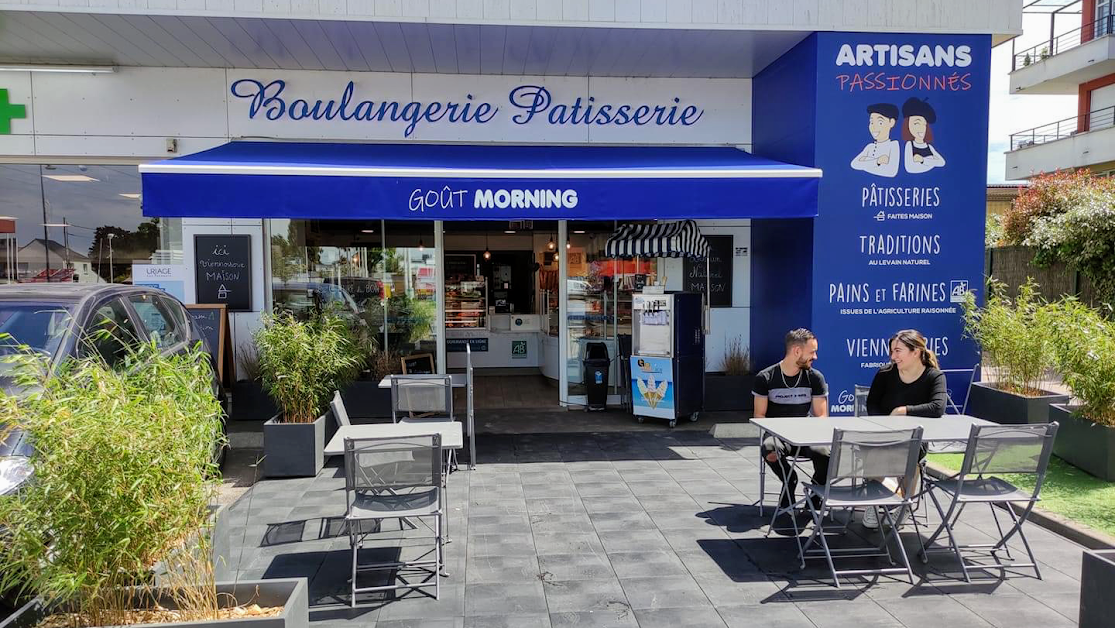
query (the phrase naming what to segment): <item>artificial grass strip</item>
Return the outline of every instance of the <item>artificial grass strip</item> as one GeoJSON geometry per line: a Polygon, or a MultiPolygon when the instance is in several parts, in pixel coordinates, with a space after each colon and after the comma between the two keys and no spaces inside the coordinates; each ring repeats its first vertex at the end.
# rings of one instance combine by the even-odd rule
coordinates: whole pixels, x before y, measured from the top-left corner
{"type": "MultiPolygon", "coordinates": [[[[1039,508],[1062,516],[1108,534],[1115,536],[1115,482],[1107,482],[1090,475],[1056,457],[1052,457],[1042,490],[1039,508]]],[[[931,454],[928,459],[935,464],[957,472],[961,466],[964,454],[931,454]]],[[[1033,490],[1035,476],[1024,474],[1003,474],[1003,478],[1022,489],[1033,490]]]]}

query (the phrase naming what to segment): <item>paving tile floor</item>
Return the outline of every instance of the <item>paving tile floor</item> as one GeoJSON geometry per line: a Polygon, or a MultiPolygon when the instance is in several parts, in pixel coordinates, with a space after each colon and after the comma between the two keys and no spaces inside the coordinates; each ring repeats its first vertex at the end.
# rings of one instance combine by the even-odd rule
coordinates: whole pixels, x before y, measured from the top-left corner
{"type": "MultiPolygon", "coordinates": [[[[765,533],[768,519],[758,517],[758,452],[755,438],[715,439],[705,432],[663,430],[655,432],[480,435],[480,466],[452,473],[448,481],[450,543],[446,547],[446,570],[439,601],[419,592],[367,595],[357,609],[348,608],[350,555],[343,529],[344,481],[338,458],[315,478],[259,481],[230,508],[228,518],[233,544],[232,561],[241,579],[306,577],[310,584],[311,619],[315,627],[466,627],[745,626],[835,628],[901,627],[1076,626],[1082,547],[1030,523],[1026,530],[1041,563],[1043,580],[1035,579],[1032,570],[976,575],[977,581],[965,584],[952,557],[939,553],[926,566],[911,555],[917,576],[914,586],[897,576],[848,579],[836,590],[822,559],[800,570],[794,539],[765,533]]],[[[367,557],[409,556],[421,551],[423,529],[403,531],[390,523],[375,535],[367,557]]],[[[988,510],[969,509],[957,531],[967,539],[985,538],[995,524],[988,510]]],[[[879,539],[854,520],[841,543],[879,539]]],[[[917,544],[909,527],[902,535],[907,549],[917,544]]],[[[864,558],[863,566],[884,564],[864,558]]]]}

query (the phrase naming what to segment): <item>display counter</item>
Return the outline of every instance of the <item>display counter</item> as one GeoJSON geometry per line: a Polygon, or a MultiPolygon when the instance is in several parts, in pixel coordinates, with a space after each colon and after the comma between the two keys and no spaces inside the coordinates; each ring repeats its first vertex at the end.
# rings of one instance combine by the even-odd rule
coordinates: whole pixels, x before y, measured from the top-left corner
{"type": "Polygon", "coordinates": [[[473,368],[539,368],[542,360],[542,343],[546,336],[541,327],[542,321],[540,315],[508,314],[490,314],[490,328],[449,328],[445,330],[447,366],[451,369],[466,368],[466,346],[471,347],[473,368]]]}

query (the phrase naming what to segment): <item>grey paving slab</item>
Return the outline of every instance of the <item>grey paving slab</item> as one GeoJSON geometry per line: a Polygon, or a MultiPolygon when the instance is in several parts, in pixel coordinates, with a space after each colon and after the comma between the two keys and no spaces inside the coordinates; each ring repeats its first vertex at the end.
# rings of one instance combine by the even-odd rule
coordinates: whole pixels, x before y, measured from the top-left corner
{"type": "Polygon", "coordinates": [[[765,628],[816,628],[814,624],[793,604],[782,602],[754,605],[731,605],[717,606],[717,611],[728,628],[752,628],[759,625],[765,628]]]}
{"type": "Polygon", "coordinates": [[[576,581],[543,581],[547,603],[551,614],[574,611],[611,611],[630,610],[630,606],[618,579],[608,580],[576,581]]]}
{"type": "MultiPolygon", "coordinates": [[[[428,618],[400,619],[375,622],[374,628],[464,628],[465,617],[453,617],[451,618],[428,618]]],[[[320,624],[314,623],[314,627],[317,628],[320,624]]]]}
{"type": "Polygon", "coordinates": [[[543,578],[554,580],[588,580],[596,579],[611,580],[617,576],[606,555],[602,553],[594,554],[547,554],[538,556],[539,569],[543,578]]]}
{"type": "Polygon", "coordinates": [[[532,581],[519,583],[471,584],[465,586],[465,616],[488,615],[502,615],[548,613],[547,605],[541,580],[536,579],[532,581]]]}
{"type": "Polygon", "coordinates": [[[550,615],[550,623],[553,628],[639,628],[634,612],[626,608],[618,610],[604,610],[555,613],[550,615]]]}
{"type": "Polygon", "coordinates": [[[621,578],[620,582],[632,608],[637,610],[644,609],[711,607],[712,603],[694,579],[687,575],[646,578],[621,578]]]}
{"type": "Polygon", "coordinates": [[[517,614],[497,616],[493,615],[470,616],[464,617],[464,628],[550,628],[552,624],[550,618],[547,614],[517,614]]]}
{"type": "Polygon", "coordinates": [[[640,628],[673,628],[681,626],[688,628],[725,628],[726,624],[714,608],[708,607],[706,608],[672,608],[650,609],[636,609],[635,613],[639,623],[640,628]]]}
{"type": "Polygon", "coordinates": [[[490,583],[518,583],[537,578],[539,574],[538,559],[534,554],[529,556],[474,556],[466,562],[466,571],[465,580],[467,584],[490,583]]]}
{"type": "Polygon", "coordinates": [[[616,573],[619,578],[659,577],[665,577],[689,574],[688,570],[675,553],[667,551],[644,551],[640,552],[623,552],[609,553],[608,557],[616,573]]]}
{"type": "Polygon", "coordinates": [[[595,532],[556,532],[552,533],[538,533],[534,535],[535,546],[538,556],[550,554],[601,554],[605,552],[604,546],[595,532]]]}
{"type": "Polygon", "coordinates": [[[598,536],[604,548],[608,552],[668,551],[672,549],[659,530],[638,530],[632,531],[622,530],[600,531],[598,536]]]}

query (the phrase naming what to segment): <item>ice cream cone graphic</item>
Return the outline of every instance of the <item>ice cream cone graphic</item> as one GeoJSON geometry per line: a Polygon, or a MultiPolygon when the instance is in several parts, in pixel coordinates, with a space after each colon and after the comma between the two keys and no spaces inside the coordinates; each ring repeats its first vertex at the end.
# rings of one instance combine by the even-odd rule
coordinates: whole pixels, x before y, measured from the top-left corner
{"type": "Polygon", "coordinates": [[[668,388],[668,382],[664,381],[656,384],[652,374],[646,381],[638,378],[637,383],[639,392],[653,410],[664,397],[668,388]]]}

